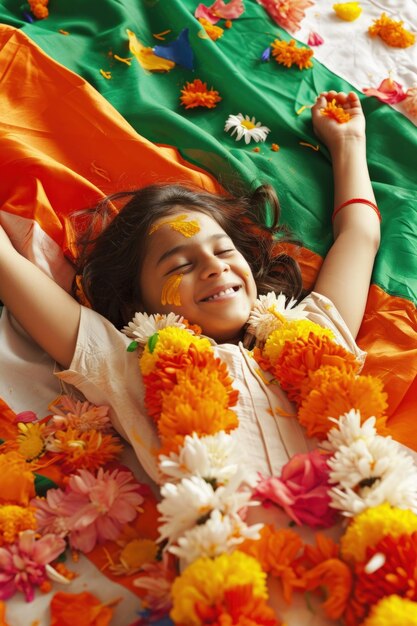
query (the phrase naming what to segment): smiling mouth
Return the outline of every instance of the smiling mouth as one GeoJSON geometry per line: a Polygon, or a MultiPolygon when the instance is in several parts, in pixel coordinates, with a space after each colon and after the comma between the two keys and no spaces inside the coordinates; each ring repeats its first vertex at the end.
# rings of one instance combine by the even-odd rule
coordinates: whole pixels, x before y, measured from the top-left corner
{"type": "Polygon", "coordinates": [[[233,287],[229,287],[201,300],[203,302],[210,302],[222,299],[227,299],[233,297],[235,293],[236,293],[242,288],[241,285],[238,285],[233,287]]]}

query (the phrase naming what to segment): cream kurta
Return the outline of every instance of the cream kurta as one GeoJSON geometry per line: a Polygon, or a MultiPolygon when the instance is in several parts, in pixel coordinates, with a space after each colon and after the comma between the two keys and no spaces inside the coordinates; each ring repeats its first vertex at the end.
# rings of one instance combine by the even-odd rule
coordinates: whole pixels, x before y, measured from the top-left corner
{"type": "MultiPolygon", "coordinates": [[[[158,482],[156,455],[159,445],[154,425],[147,416],[144,404],[144,387],[139,369],[137,352],[127,352],[126,349],[131,340],[100,315],[83,307],[76,350],[70,369],[56,374],[63,382],[76,386],[91,403],[110,405],[112,422],[117,431],[131,443],[141,464],[146,472],[154,481],[158,482]]],[[[265,374],[261,373],[257,364],[243,345],[224,344],[214,346],[215,352],[227,365],[235,387],[239,392],[238,404],[235,408],[239,419],[239,427],[233,434],[237,439],[245,465],[266,475],[279,473],[282,466],[295,453],[308,451],[314,443],[306,438],[296,419],[289,418],[287,413],[294,414],[294,408],[277,384],[267,384],[265,374]]],[[[356,345],[353,338],[334,306],[328,299],[313,293],[304,300],[309,319],[334,331],[337,341],[360,359],[364,359],[364,354],[356,345]]]]}

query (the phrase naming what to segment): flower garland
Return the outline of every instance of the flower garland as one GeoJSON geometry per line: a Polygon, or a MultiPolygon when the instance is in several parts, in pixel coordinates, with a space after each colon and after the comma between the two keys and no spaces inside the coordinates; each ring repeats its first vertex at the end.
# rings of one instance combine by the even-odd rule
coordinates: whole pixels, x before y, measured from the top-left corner
{"type": "Polygon", "coordinates": [[[290,604],[295,593],[325,592],[322,610],[328,619],[342,620],[348,626],[379,624],[396,610],[397,623],[417,623],[417,470],[411,458],[385,432],[386,395],[379,379],[359,374],[360,366],[354,356],[335,342],[333,332],[307,320],[302,306],[286,303],[283,295],[260,296],[249,320],[248,329],[255,337],[254,357],[272,381],[277,381],[297,406],[297,416],[309,436],[319,439],[318,448],[309,453],[296,455],[283,467],[280,477],[251,477],[241,465],[231,433],[239,424],[233,409],[238,399],[225,365],[216,356],[208,339],[198,336],[179,316],[165,318],[141,316],[125,330],[140,348],[139,362],[146,390],[146,406],[156,423],[161,440],[159,467],[162,478],[159,531],[165,555],[177,558],[177,566],[162,566],[149,577],[145,570],[136,583],[148,588],[146,623],[156,621],[163,616],[182,626],[199,626],[205,624],[280,624],[268,604],[267,575],[280,579],[284,598],[290,604]],[[339,545],[318,533],[315,546],[304,543],[294,529],[246,524],[244,511],[261,502],[285,509],[293,523],[325,528],[345,518],[345,529],[339,545]],[[161,613],[160,592],[163,583],[170,594],[161,613]],[[142,320],[149,326],[149,335],[144,337],[142,320]]]}

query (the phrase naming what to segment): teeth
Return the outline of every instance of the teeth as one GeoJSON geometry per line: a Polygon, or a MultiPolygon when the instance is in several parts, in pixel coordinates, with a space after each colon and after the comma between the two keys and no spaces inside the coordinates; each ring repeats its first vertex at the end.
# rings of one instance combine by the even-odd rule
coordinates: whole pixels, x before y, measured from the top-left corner
{"type": "Polygon", "coordinates": [[[225,290],[223,290],[212,296],[206,299],[206,301],[210,301],[215,300],[227,294],[233,293],[236,291],[232,288],[228,288],[225,290]]]}

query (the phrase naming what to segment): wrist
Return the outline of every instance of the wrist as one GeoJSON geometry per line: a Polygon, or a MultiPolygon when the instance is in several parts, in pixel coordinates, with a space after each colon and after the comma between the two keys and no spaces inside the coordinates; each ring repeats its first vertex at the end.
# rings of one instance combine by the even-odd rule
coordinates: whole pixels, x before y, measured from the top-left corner
{"type": "Polygon", "coordinates": [[[330,153],[333,159],[340,157],[340,156],[352,154],[356,156],[361,154],[366,155],[366,140],[365,136],[343,136],[339,137],[333,141],[329,148],[330,153]]]}

